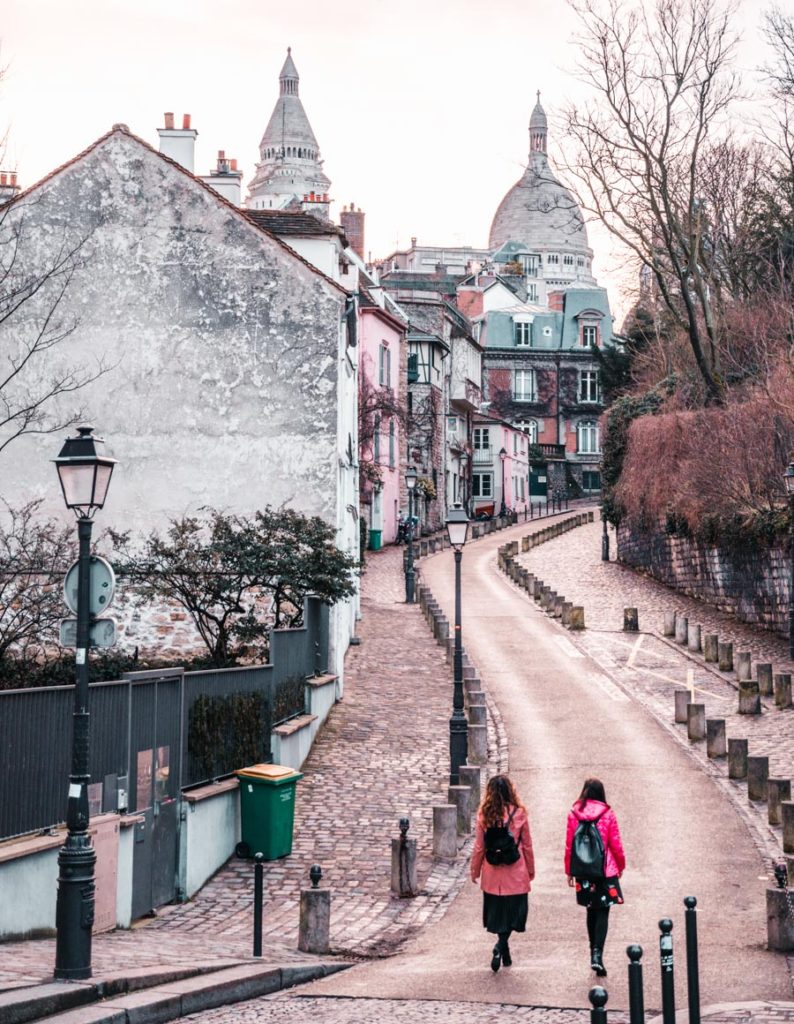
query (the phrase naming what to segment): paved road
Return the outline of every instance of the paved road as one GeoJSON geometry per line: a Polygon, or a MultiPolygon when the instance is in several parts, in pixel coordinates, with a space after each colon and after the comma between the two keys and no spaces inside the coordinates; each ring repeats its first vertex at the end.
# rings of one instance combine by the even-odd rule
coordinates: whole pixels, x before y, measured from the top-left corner
{"type": "MultiPolygon", "coordinates": [[[[538,864],[527,935],[515,940],[514,967],[493,976],[488,967],[490,944],[479,923],[480,893],[471,885],[464,890],[441,921],[429,927],[398,957],[369,964],[311,986],[307,994],[453,1000],[583,1008],[592,982],[582,913],[575,905],[562,871],[562,840],[566,812],[587,774],[602,776],[622,826],[629,864],[623,883],[627,904],[615,910],[605,958],[610,971],[610,1007],[626,1007],[624,949],[629,942],[640,942],[647,951],[646,1008],[661,1006],[657,980],[658,918],[669,915],[675,920],[679,968],[683,968],[683,895],[695,894],[700,903],[701,987],[704,1003],[791,998],[785,959],[764,951],[764,864],[729,800],[644,710],[634,702],[499,573],[495,563],[496,546],[527,531],[521,525],[467,548],[464,557],[464,642],[490,694],[496,699],[507,729],[511,771],[529,807],[538,864]]],[[[423,563],[423,576],[447,611],[453,608],[453,556],[447,552],[423,563]]],[[[685,1005],[684,970],[678,969],[678,1004],[685,1005]]]]}

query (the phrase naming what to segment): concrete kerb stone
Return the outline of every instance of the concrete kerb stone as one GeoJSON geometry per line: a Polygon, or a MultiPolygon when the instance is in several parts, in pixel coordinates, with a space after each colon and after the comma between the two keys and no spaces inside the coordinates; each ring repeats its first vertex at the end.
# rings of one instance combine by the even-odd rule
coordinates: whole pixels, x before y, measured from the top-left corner
{"type": "Polygon", "coordinates": [[[708,663],[717,663],[719,657],[718,650],[719,642],[717,634],[705,634],[703,638],[703,646],[704,660],[708,663]]]}
{"type": "Polygon", "coordinates": [[[787,708],[791,707],[792,702],[791,685],[791,673],[780,673],[774,675],[774,701],[776,706],[781,709],[787,708]]]}
{"type": "Polygon", "coordinates": [[[487,725],[487,706],[484,704],[469,704],[468,711],[469,725],[487,725]]]}
{"type": "Polygon", "coordinates": [[[780,805],[782,829],[783,851],[787,854],[794,854],[794,801],[784,800],[780,805]]]}
{"type": "Polygon", "coordinates": [[[773,676],[773,667],[771,663],[759,663],[756,667],[759,692],[762,696],[772,696],[774,691],[773,676]]]}
{"type": "Polygon", "coordinates": [[[740,683],[738,706],[738,713],[745,715],[753,715],[761,713],[761,701],[757,682],[750,680],[745,680],[740,683]]]}
{"type": "Polygon", "coordinates": [[[766,801],[768,797],[769,758],[764,756],[747,756],[747,775],[748,799],[754,801],[766,801]]]}
{"type": "Polygon", "coordinates": [[[706,721],[705,704],[699,703],[689,703],[687,707],[687,734],[690,742],[699,742],[706,738],[706,721]]]}
{"type": "Polygon", "coordinates": [[[781,804],[785,801],[791,801],[791,780],[779,778],[769,778],[767,783],[768,787],[767,795],[768,809],[768,821],[770,825],[782,825],[781,804]]]}
{"type": "Polygon", "coordinates": [[[457,820],[458,810],[457,805],[450,803],[432,806],[433,820],[433,857],[438,860],[451,862],[457,858],[457,820]]]}
{"type": "Polygon", "coordinates": [[[688,619],[687,617],[676,614],[675,627],[675,642],[680,645],[686,645],[688,636],[688,619]]]}
{"type": "Polygon", "coordinates": [[[481,796],[481,770],[480,766],[467,764],[460,767],[459,772],[460,781],[462,785],[469,786],[471,792],[470,797],[470,809],[473,817],[475,815],[480,804],[481,796]]]}
{"type": "Polygon", "coordinates": [[[737,675],[740,683],[752,679],[752,675],[751,652],[739,652],[737,655],[737,675]]]}
{"type": "Polygon", "coordinates": [[[728,779],[741,780],[747,778],[748,744],[747,738],[728,738],[728,779]]]}
{"type": "Polygon", "coordinates": [[[688,626],[687,645],[689,651],[698,652],[701,650],[701,624],[689,624],[688,626]]]}

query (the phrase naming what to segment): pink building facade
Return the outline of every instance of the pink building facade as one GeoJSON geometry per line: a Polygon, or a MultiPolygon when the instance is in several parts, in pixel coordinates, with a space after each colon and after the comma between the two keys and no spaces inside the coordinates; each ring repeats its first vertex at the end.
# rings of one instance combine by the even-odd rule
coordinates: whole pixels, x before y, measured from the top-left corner
{"type": "Polygon", "coordinates": [[[529,506],[530,438],[526,432],[498,418],[479,414],[474,416],[472,455],[472,508],[470,513],[474,516],[499,515],[504,501],[504,509],[521,513],[529,506]]]}

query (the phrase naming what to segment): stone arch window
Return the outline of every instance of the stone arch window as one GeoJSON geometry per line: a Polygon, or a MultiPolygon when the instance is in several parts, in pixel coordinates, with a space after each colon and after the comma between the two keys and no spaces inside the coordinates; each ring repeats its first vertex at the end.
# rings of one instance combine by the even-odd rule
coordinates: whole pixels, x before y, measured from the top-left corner
{"type": "Polygon", "coordinates": [[[577,428],[577,452],[584,454],[597,454],[600,450],[600,440],[598,424],[596,420],[583,420],[578,423],[577,428]]]}

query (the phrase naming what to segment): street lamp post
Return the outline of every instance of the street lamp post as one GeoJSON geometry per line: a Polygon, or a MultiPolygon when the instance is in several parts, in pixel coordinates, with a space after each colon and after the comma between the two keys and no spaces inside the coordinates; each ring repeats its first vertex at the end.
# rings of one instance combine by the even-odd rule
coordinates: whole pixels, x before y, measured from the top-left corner
{"type": "Polygon", "coordinates": [[[794,461],[791,461],[784,476],[784,480],[789,501],[790,519],[790,570],[789,615],[789,634],[790,656],[794,661],[794,461]]]}
{"type": "Polygon", "coordinates": [[[449,540],[454,550],[455,566],[455,608],[453,712],[449,722],[450,738],[450,785],[459,785],[459,768],[467,762],[467,722],[464,711],[462,653],[461,608],[461,571],[462,549],[467,539],[469,521],[466,512],[458,502],[449,512],[446,523],[449,540]]]}
{"type": "Polygon", "coordinates": [[[407,548],[405,581],[406,603],[414,603],[415,574],[413,564],[413,498],[416,486],[417,476],[415,467],[411,467],[407,470],[405,479],[408,496],[407,548]]]}
{"type": "Polygon", "coordinates": [[[91,945],[94,916],[94,870],[96,857],[88,831],[89,819],[88,790],[89,776],[89,662],[91,584],[90,579],[90,552],[93,514],[103,507],[116,460],[104,453],[104,440],[94,436],[90,426],[78,427],[78,435],[66,440],[55,462],[66,506],[76,512],[79,543],[75,688],[72,746],[66,820],[67,838],[58,855],[59,872],[56,911],[56,958],[54,976],[65,981],[91,978],[91,945]]]}
{"type": "Polygon", "coordinates": [[[610,544],[608,530],[608,525],[606,513],[604,505],[602,503],[601,510],[601,517],[603,526],[601,559],[604,561],[609,561],[610,557],[610,544]]]}
{"type": "Polygon", "coordinates": [[[502,471],[501,476],[501,496],[500,517],[504,519],[506,515],[505,490],[505,466],[507,454],[506,450],[503,446],[500,450],[499,455],[501,462],[502,471]]]}

